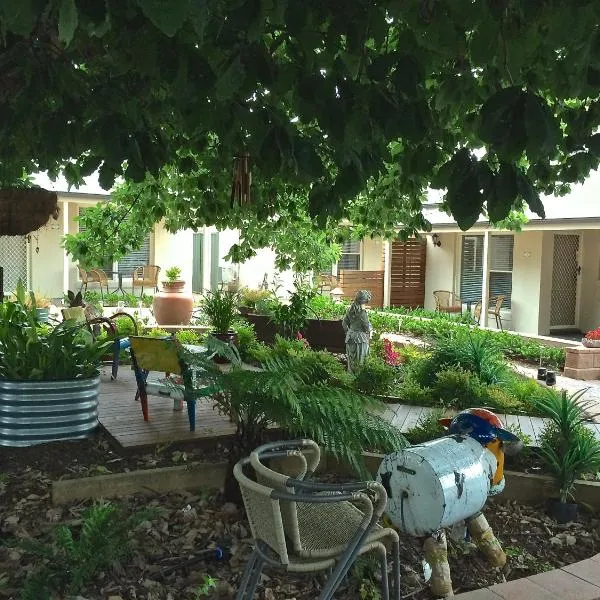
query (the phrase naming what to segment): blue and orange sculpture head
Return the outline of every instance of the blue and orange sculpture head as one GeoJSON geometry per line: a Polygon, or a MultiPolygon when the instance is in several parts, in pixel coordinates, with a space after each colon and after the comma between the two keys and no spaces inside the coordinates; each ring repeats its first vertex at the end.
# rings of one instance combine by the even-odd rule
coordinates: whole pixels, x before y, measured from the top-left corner
{"type": "Polygon", "coordinates": [[[506,429],[498,416],[489,410],[482,408],[472,408],[461,411],[453,418],[440,419],[440,424],[446,428],[450,434],[467,435],[475,439],[483,446],[493,453],[497,461],[497,468],[492,480],[491,495],[496,494],[504,490],[504,476],[503,472],[505,452],[510,448],[511,454],[519,451],[522,445],[518,437],[506,429]]]}

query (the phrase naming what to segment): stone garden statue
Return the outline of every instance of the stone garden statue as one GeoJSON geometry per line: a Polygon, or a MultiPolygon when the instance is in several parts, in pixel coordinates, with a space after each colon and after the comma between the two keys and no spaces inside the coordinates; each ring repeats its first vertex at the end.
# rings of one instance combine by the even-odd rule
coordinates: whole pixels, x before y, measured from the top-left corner
{"type": "Polygon", "coordinates": [[[348,309],[342,323],[346,335],[345,340],[348,365],[348,370],[352,372],[363,362],[369,352],[369,345],[371,326],[366,309],[364,307],[371,299],[371,293],[366,290],[361,290],[357,292],[354,300],[348,309]]]}

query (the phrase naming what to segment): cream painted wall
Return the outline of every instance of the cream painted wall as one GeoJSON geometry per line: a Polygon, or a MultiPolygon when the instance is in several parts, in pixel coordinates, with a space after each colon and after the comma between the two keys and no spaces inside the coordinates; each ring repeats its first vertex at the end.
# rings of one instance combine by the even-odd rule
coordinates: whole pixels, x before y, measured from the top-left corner
{"type": "Polygon", "coordinates": [[[191,291],[193,268],[193,230],[188,229],[179,231],[175,233],[169,233],[160,222],[156,225],[154,233],[154,249],[153,258],[151,253],[151,262],[161,267],[159,277],[159,281],[164,280],[166,269],[176,266],[182,269],[181,278],[186,282],[185,291],[191,291]]]}
{"type": "Polygon", "coordinates": [[[534,231],[516,232],[514,236],[513,261],[512,292],[512,302],[509,326],[511,330],[537,334],[539,326],[539,316],[541,285],[541,274],[543,243],[544,232],[534,231]]]}
{"type": "Polygon", "coordinates": [[[62,297],[63,291],[64,253],[61,246],[62,230],[62,219],[60,218],[56,221],[52,220],[32,235],[30,244],[28,244],[30,256],[30,272],[29,277],[33,291],[45,297],[54,298],[62,297]],[[35,252],[38,247],[40,252],[35,252]]]}
{"type": "Polygon", "coordinates": [[[455,233],[439,233],[440,247],[434,247],[430,236],[426,236],[427,243],[426,258],[425,301],[425,308],[431,310],[435,310],[435,301],[433,295],[433,291],[438,290],[451,290],[459,292],[458,271],[458,261],[455,257],[460,257],[460,236],[455,233]]]}
{"type": "Polygon", "coordinates": [[[379,238],[372,239],[368,238],[364,238],[362,245],[362,251],[361,270],[368,271],[379,271],[383,270],[384,255],[383,240],[379,238]]]}
{"type": "Polygon", "coordinates": [[[581,292],[580,305],[579,326],[583,333],[600,326],[600,230],[587,230],[582,233],[581,292]]]}
{"type": "Polygon", "coordinates": [[[550,335],[550,318],[553,264],[554,240],[554,232],[548,231],[543,231],[541,267],[540,278],[540,297],[538,323],[538,333],[541,335],[550,335]]]}

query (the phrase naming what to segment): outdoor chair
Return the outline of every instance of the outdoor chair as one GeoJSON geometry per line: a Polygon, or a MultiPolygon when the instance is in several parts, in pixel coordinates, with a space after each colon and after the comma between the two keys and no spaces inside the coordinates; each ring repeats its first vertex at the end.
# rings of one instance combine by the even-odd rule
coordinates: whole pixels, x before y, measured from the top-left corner
{"type": "Polygon", "coordinates": [[[135,267],[132,276],[132,294],[135,294],[135,288],[137,287],[141,288],[140,295],[143,295],[144,287],[158,291],[158,279],[160,270],[160,266],[150,265],[135,267]]]}
{"type": "Polygon", "coordinates": [[[100,287],[101,298],[103,301],[103,287],[105,287],[107,294],[109,293],[108,286],[108,278],[105,272],[101,269],[92,269],[87,271],[78,266],[78,270],[81,281],[80,291],[83,290],[87,292],[89,282],[90,283],[98,283],[100,287]]]}
{"type": "Polygon", "coordinates": [[[242,576],[236,600],[252,600],[263,568],[269,566],[297,573],[311,573],[332,569],[319,600],[331,599],[358,556],[372,551],[378,554],[381,570],[382,599],[390,599],[386,542],[393,548],[393,600],[400,600],[399,539],[396,530],[382,527],[377,523],[387,505],[387,495],[382,485],[374,481],[367,481],[339,484],[320,483],[307,480],[319,463],[320,452],[317,444],[309,439],[264,444],[234,466],[234,475],[239,484],[254,542],[254,547],[242,576]],[[283,458],[287,464],[285,470],[291,470],[290,463],[295,465],[291,475],[263,462],[283,458]]]}
{"type": "MultiPolygon", "coordinates": [[[[179,343],[174,337],[162,338],[155,338],[135,336],[131,338],[131,357],[137,385],[137,390],[135,398],[141,401],[143,417],[146,422],[150,420],[148,400],[149,392],[147,382],[148,376],[151,371],[165,372],[167,379],[172,375],[180,376],[183,387],[183,400],[187,405],[188,418],[191,431],[195,431],[195,411],[197,398],[211,395],[215,390],[208,387],[194,386],[195,376],[191,369],[181,357],[179,350],[179,343]]],[[[157,395],[172,398],[169,391],[159,391],[157,395]]]]}
{"type": "MultiPolygon", "coordinates": [[[[97,316],[87,309],[82,316],[82,323],[84,323],[92,334],[96,339],[100,335],[101,331],[105,331],[109,336],[114,338],[113,350],[111,356],[104,359],[103,364],[111,364],[111,380],[117,379],[120,362],[120,351],[130,348],[130,337],[119,334],[117,322],[117,318],[126,318],[132,321],[134,335],[137,335],[138,331],[137,322],[130,314],[123,312],[119,312],[107,317],[97,316]]],[[[63,320],[67,317],[62,310],[63,320]]]]}
{"type": "Polygon", "coordinates": [[[494,316],[497,328],[503,331],[503,327],[501,315],[501,309],[506,295],[499,295],[495,297],[490,298],[488,308],[488,314],[494,316]]]}
{"type": "Polygon", "coordinates": [[[462,300],[454,292],[443,290],[438,290],[433,292],[436,305],[436,311],[450,313],[462,313],[462,300]]]}

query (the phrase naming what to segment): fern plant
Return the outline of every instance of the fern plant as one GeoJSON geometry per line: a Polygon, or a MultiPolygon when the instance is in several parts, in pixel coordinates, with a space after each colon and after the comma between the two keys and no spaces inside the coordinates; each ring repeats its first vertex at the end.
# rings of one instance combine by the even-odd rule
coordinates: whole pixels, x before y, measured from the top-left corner
{"type": "Polygon", "coordinates": [[[128,533],[143,520],[148,518],[150,511],[142,511],[126,518],[118,507],[110,503],[99,503],[92,506],[83,513],[79,534],[75,535],[72,529],[66,526],[57,526],[53,536],[53,543],[34,541],[27,541],[23,545],[27,552],[44,561],[44,566],[37,569],[26,578],[19,600],[48,600],[55,594],[70,596],[78,593],[99,573],[119,563],[132,551],[128,533]]]}
{"type": "Polygon", "coordinates": [[[379,415],[382,405],[377,401],[359,394],[350,389],[331,385],[331,374],[317,362],[301,356],[276,357],[266,360],[260,372],[243,369],[236,349],[209,338],[209,353],[191,353],[181,348],[184,360],[196,371],[201,373],[202,386],[208,386],[216,391],[214,398],[218,410],[229,417],[237,426],[230,458],[230,466],[226,486],[226,494],[230,500],[238,500],[237,486],[232,477],[232,469],[238,458],[246,455],[263,442],[269,428],[278,425],[291,437],[308,436],[334,455],[354,467],[359,473],[366,475],[362,454],[367,448],[388,451],[404,447],[407,443],[402,434],[379,415]],[[211,352],[217,350],[224,354],[232,363],[231,370],[224,372],[210,360],[211,352]]]}

